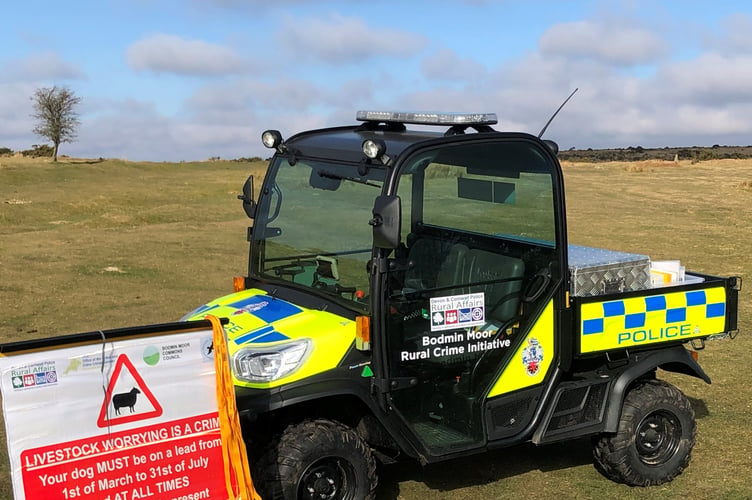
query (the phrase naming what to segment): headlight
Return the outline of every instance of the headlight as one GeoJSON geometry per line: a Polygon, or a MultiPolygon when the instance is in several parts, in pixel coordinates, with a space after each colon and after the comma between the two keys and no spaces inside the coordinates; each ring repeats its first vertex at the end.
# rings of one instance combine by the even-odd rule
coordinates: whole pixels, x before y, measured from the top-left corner
{"type": "Polygon", "coordinates": [[[280,132],[276,130],[265,130],[262,135],[262,142],[264,146],[268,148],[273,149],[277,148],[282,142],[282,137],[280,132]]]}
{"type": "Polygon", "coordinates": [[[234,373],[238,379],[250,382],[271,382],[294,372],[303,364],[310,350],[311,340],[305,339],[298,341],[280,345],[268,349],[244,348],[235,353],[232,364],[234,373]]]}
{"type": "Polygon", "coordinates": [[[366,157],[370,159],[376,159],[381,157],[385,154],[386,150],[386,145],[383,140],[373,139],[368,139],[362,142],[362,150],[366,157]]]}

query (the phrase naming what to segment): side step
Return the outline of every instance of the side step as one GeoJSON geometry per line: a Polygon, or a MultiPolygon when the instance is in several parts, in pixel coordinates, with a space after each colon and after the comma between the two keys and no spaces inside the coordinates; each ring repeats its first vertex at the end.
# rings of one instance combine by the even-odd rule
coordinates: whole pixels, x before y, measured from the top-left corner
{"type": "Polygon", "coordinates": [[[604,423],[604,416],[609,388],[613,380],[609,377],[603,378],[599,377],[561,383],[557,390],[552,404],[544,417],[542,424],[534,434],[532,440],[536,444],[543,444],[597,433],[602,430],[604,423]]]}

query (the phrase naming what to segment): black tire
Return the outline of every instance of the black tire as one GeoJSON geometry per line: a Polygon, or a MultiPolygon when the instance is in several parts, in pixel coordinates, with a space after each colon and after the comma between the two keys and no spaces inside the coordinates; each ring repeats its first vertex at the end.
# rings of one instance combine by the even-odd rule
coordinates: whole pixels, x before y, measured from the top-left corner
{"type": "Polygon", "coordinates": [[[597,469],[610,479],[633,486],[649,486],[662,484],[671,481],[685,469],[690,461],[696,433],[695,414],[688,399],[679,389],[667,383],[655,379],[640,383],[630,390],[625,398],[617,434],[601,435],[594,443],[594,456],[597,469]]]}
{"type": "Polygon", "coordinates": [[[314,420],[291,425],[272,441],[254,468],[254,484],[263,500],[292,500],[305,499],[350,500],[373,499],[377,483],[376,462],[369,447],[354,430],[338,422],[327,420],[314,420]]]}

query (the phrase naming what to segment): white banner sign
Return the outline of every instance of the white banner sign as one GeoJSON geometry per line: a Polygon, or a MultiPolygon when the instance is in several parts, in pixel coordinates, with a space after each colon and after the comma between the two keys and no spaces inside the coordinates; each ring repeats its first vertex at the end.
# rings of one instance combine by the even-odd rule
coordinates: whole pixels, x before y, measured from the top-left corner
{"type": "Polygon", "coordinates": [[[71,344],[71,336],[65,337],[65,345],[48,345],[56,339],[28,342],[28,348],[0,346],[0,384],[15,500],[48,500],[119,500],[158,499],[191,500],[227,498],[217,406],[211,327],[187,323],[185,327],[175,326],[168,331],[130,329],[116,338],[96,341],[88,334],[87,340],[71,344]]]}

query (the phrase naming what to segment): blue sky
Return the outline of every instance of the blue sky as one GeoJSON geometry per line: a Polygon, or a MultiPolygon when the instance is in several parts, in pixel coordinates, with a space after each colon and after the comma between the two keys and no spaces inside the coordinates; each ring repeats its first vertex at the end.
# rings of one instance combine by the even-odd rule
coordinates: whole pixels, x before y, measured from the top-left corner
{"type": "Polygon", "coordinates": [[[602,0],[381,0],[106,0],[61,2],[28,0],[4,4],[0,46],[0,146],[20,150],[45,141],[31,133],[34,124],[30,97],[38,87],[67,86],[82,98],[78,140],[60,147],[63,155],[141,160],[197,160],[215,157],[268,156],[260,144],[261,131],[274,127],[287,136],[304,129],[353,123],[357,109],[430,110],[497,112],[500,122],[496,129],[536,133],[574,87],[580,90],[545,133],[564,149],[641,146],[752,145],[752,5],[744,1],[602,0]]]}

